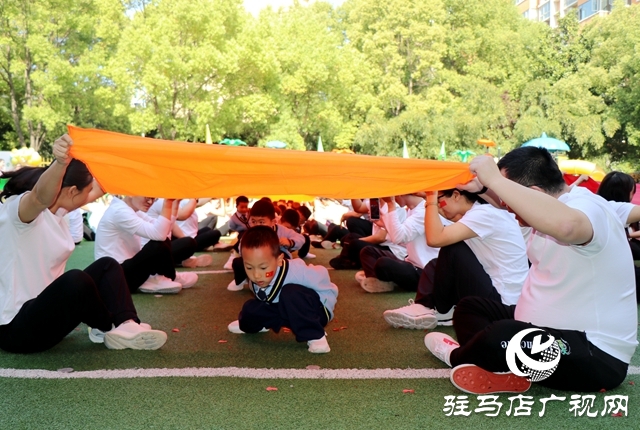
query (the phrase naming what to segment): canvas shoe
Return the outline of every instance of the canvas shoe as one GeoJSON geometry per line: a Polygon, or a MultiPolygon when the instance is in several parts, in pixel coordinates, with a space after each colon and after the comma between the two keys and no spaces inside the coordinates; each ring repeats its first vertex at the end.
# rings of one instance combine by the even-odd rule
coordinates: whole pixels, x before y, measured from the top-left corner
{"type": "Polygon", "coordinates": [[[109,349],[119,349],[156,350],[163,346],[167,340],[167,336],[165,332],[157,330],[148,329],[134,322],[130,322],[122,324],[106,333],[104,337],[104,344],[109,349]]]}
{"type": "MultiPolygon", "coordinates": [[[[94,343],[104,343],[104,338],[105,332],[102,331],[96,328],[87,327],[88,329],[89,339],[94,343]]],[[[144,328],[150,330],[151,326],[149,324],[143,323],[141,322],[139,325],[144,328]]],[[[112,329],[114,328],[112,324],[112,329]]]]}
{"type": "MultiPolygon", "coordinates": [[[[241,330],[239,324],[239,320],[235,320],[228,325],[228,328],[229,332],[236,334],[245,334],[245,332],[241,330]]],[[[260,330],[260,333],[264,333],[269,331],[269,329],[265,328],[264,328],[260,330]]]]}
{"type": "Polygon", "coordinates": [[[326,353],[330,352],[330,348],[325,334],[322,338],[314,340],[307,341],[309,352],[314,353],[326,353]]]}
{"type": "Polygon", "coordinates": [[[198,274],[191,272],[176,272],[176,276],[175,281],[181,285],[183,289],[189,288],[193,286],[197,283],[198,279],[198,274]]]}
{"type": "Polygon", "coordinates": [[[196,256],[192,256],[182,262],[182,267],[188,268],[205,267],[211,265],[213,260],[211,256],[207,254],[203,254],[196,256]]]}
{"type": "Polygon", "coordinates": [[[455,309],[454,305],[447,313],[443,314],[439,313],[436,309],[435,314],[437,318],[437,325],[440,326],[452,326],[453,324],[453,314],[455,309]]]}
{"type": "Polygon", "coordinates": [[[227,290],[232,291],[242,291],[245,287],[247,285],[247,281],[246,280],[240,283],[239,285],[235,283],[235,280],[233,280],[228,284],[227,289],[227,290]]]}
{"type": "Polygon", "coordinates": [[[160,275],[151,276],[139,287],[139,291],[143,293],[156,294],[176,294],[180,292],[183,287],[179,282],[175,282],[164,276],[160,275]]]}
{"type": "Polygon", "coordinates": [[[238,254],[234,251],[232,251],[227,261],[223,266],[224,269],[229,270],[233,270],[233,266],[232,265],[234,259],[238,257],[238,254]]]}
{"type": "Polygon", "coordinates": [[[316,255],[311,253],[308,253],[302,258],[307,259],[312,259],[316,258],[316,255]]]}
{"type": "Polygon", "coordinates": [[[388,324],[395,328],[422,329],[432,329],[436,327],[438,323],[436,311],[416,303],[411,298],[409,301],[409,305],[393,310],[388,310],[383,313],[383,317],[388,324]]]}
{"type": "Polygon", "coordinates": [[[450,379],[453,385],[462,391],[473,394],[480,395],[494,393],[519,393],[526,392],[531,386],[531,381],[524,377],[518,376],[510,372],[499,373],[487,371],[473,364],[463,364],[453,368],[450,375],[450,379]]]}
{"type": "Polygon", "coordinates": [[[370,293],[380,293],[389,292],[393,291],[397,284],[393,282],[382,281],[377,278],[373,277],[368,277],[361,283],[361,287],[366,291],[370,293]]]}
{"type": "Polygon", "coordinates": [[[214,252],[224,252],[229,251],[233,248],[234,244],[230,243],[222,242],[218,242],[218,243],[214,245],[211,247],[214,252]]]}
{"type": "Polygon", "coordinates": [[[461,346],[452,337],[440,332],[431,332],[426,335],[424,339],[425,347],[435,356],[451,367],[450,358],[451,351],[461,346]]]}
{"type": "Polygon", "coordinates": [[[355,279],[361,286],[362,284],[366,278],[365,272],[363,271],[358,271],[355,275],[355,279]]]}

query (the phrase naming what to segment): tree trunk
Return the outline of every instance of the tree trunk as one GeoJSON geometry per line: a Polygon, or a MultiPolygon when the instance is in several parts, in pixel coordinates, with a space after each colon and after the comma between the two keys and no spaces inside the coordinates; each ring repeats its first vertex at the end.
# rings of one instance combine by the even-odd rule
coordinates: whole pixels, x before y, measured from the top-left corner
{"type": "Polygon", "coordinates": [[[10,47],[6,51],[7,66],[5,70],[6,74],[3,78],[9,87],[11,110],[11,116],[14,124],[14,128],[17,135],[20,147],[25,146],[24,136],[21,127],[20,112],[15,85],[11,69],[11,60],[12,60],[10,47]]]}

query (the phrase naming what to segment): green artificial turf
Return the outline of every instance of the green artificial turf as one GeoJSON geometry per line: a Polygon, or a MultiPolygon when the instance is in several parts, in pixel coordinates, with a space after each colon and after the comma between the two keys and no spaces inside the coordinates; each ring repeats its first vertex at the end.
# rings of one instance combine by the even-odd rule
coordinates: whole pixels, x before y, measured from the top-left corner
{"type": "MultiPolygon", "coordinates": [[[[377,380],[277,380],[216,377],[174,377],[104,380],[98,379],[44,380],[0,378],[0,429],[27,428],[117,429],[134,428],[221,428],[225,429],[274,428],[292,429],[315,428],[399,429],[428,428],[442,429],[475,427],[479,429],[526,428],[640,428],[637,419],[639,397],[635,383],[640,383],[639,375],[630,375],[622,385],[610,393],[598,393],[594,409],[601,411],[605,394],[629,395],[629,417],[576,417],[570,410],[570,394],[535,386],[525,394],[534,398],[531,416],[506,416],[512,394],[501,394],[502,409],[499,417],[488,417],[476,412],[468,416],[446,416],[444,396],[464,396],[446,379],[377,380]],[[552,395],[566,396],[565,402],[548,402],[545,417],[539,417],[540,399],[552,395]],[[266,386],[275,386],[279,391],[267,392],[266,386]],[[416,390],[411,394],[403,394],[403,388],[416,390]]],[[[251,297],[249,292],[228,292],[226,286],[232,278],[231,273],[201,274],[197,285],[174,296],[133,295],[141,319],[168,333],[168,343],[158,351],[111,351],[88,340],[85,326],[80,326],[53,349],[39,354],[17,355],[0,351],[0,368],[37,369],[55,370],[69,367],[76,371],[107,369],[206,367],[293,368],[302,369],[309,365],[335,369],[353,368],[366,369],[394,368],[443,369],[447,367],[427,351],[423,343],[424,331],[393,329],[382,318],[382,311],[405,305],[414,293],[402,292],[374,295],[365,293],[354,280],[354,271],[331,271],[331,279],[340,289],[335,319],[326,327],[332,351],[324,355],[309,354],[305,343],[297,343],[291,333],[244,335],[230,334],[226,327],[237,315],[244,301],[251,297]]],[[[68,268],[84,268],[93,261],[93,243],[83,242],[70,259],[68,268]]],[[[337,250],[313,249],[318,258],[306,262],[328,266],[328,260],[337,254],[337,250]]],[[[214,265],[199,270],[221,270],[228,253],[213,253],[214,265]]],[[[469,396],[471,411],[479,404],[476,396],[469,396]]],[[[638,366],[640,359],[637,352],[631,363],[638,366]]],[[[452,328],[442,328],[444,332],[453,334],[452,328]]]]}

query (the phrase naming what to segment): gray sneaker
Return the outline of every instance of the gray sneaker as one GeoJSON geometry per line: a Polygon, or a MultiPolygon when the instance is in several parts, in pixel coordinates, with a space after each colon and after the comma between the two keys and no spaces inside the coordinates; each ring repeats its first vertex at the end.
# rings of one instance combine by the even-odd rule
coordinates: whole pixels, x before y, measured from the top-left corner
{"type": "Polygon", "coordinates": [[[386,322],[395,328],[422,329],[434,329],[437,325],[437,320],[436,311],[428,308],[420,304],[415,303],[410,298],[409,305],[393,310],[388,310],[383,313],[383,316],[386,322]]]}

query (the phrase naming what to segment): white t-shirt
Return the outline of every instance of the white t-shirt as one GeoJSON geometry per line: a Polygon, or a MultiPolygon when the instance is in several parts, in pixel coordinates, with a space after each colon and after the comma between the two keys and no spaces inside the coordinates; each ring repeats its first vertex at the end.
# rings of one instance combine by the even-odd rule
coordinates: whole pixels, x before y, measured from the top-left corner
{"type": "Polygon", "coordinates": [[[593,238],[587,245],[572,245],[560,243],[551,237],[534,230],[528,245],[528,253],[532,266],[516,308],[514,319],[531,323],[537,326],[581,331],[585,332],[588,340],[600,349],[625,363],[629,363],[637,344],[637,308],[634,272],[631,254],[620,218],[609,203],[600,197],[579,187],[573,187],[570,192],[560,196],[558,200],[570,207],[581,211],[588,217],[593,229],[593,238]]]}
{"type": "Polygon", "coordinates": [[[83,212],[80,208],[70,212],[65,217],[67,221],[70,232],[73,239],[74,243],[78,243],[82,241],[84,235],[83,220],[82,216],[83,212]]]}
{"type": "Polygon", "coordinates": [[[154,219],[142,212],[136,212],[123,201],[114,197],[109,207],[105,212],[96,231],[95,250],[95,258],[98,259],[106,256],[111,257],[120,263],[131,258],[141,250],[141,237],[161,241],[166,239],[171,227],[171,221],[161,216],[154,219]]]}
{"type": "Polygon", "coordinates": [[[407,254],[406,261],[417,267],[422,268],[433,259],[438,257],[439,248],[428,247],[426,239],[424,224],[425,208],[423,203],[419,203],[415,208],[406,210],[407,217],[404,222],[400,222],[399,216],[404,209],[398,208],[393,211],[386,211],[382,214],[382,218],[389,237],[392,242],[406,245],[407,254]]]}
{"type": "Polygon", "coordinates": [[[19,201],[25,194],[10,197],[0,207],[0,236],[1,240],[0,255],[0,326],[11,322],[25,302],[36,297],[56,279],[64,273],[66,263],[75,246],[67,225],[63,217],[67,211],[61,210],[55,215],[46,209],[37,216],[35,220],[27,224],[20,221],[18,214],[19,201]]]}
{"type": "MultiPolygon", "coordinates": [[[[385,241],[379,244],[381,246],[387,246],[397,259],[403,260],[408,256],[407,249],[404,243],[394,243],[386,230],[379,227],[374,222],[372,226],[372,235],[374,235],[381,230],[383,230],[387,233],[385,241]]],[[[403,224],[407,217],[407,210],[394,203],[396,206],[396,218],[399,223],[403,224]]],[[[380,216],[382,220],[386,213],[387,215],[388,209],[386,204],[380,204],[380,216]]],[[[366,202],[370,211],[369,201],[366,202]]]]}
{"type": "Polygon", "coordinates": [[[506,305],[516,305],[525,279],[529,269],[526,253],[526,248],[522,233],[514,215],[505,210],[498,209],[488,204],[475,203],[472,207],[458,222],[465,225],[478,236],[464,241],[473,252],[491,279],[493,285],[501,296],[502,302],[506,305]]]}

